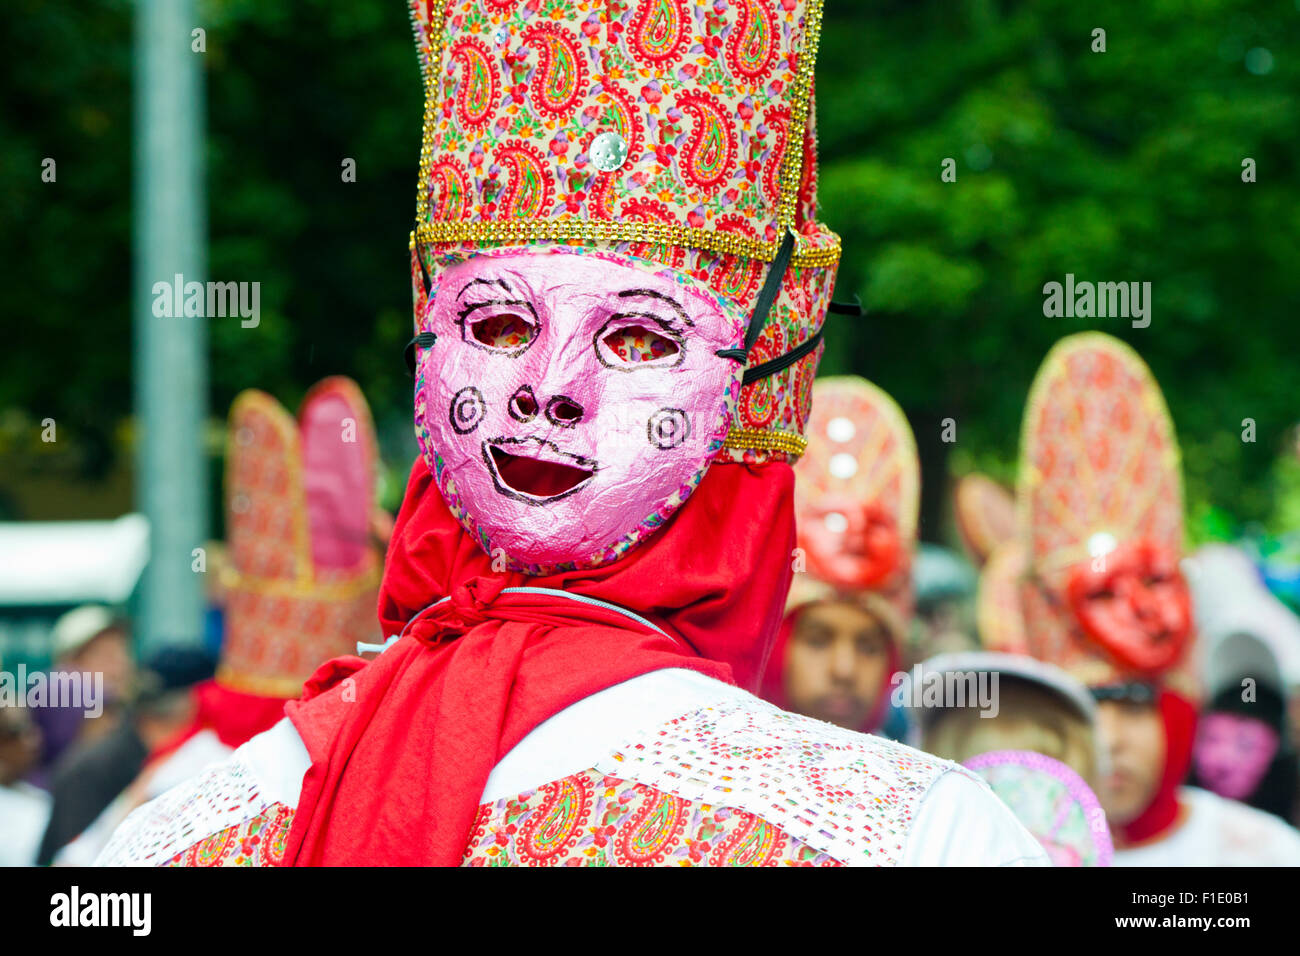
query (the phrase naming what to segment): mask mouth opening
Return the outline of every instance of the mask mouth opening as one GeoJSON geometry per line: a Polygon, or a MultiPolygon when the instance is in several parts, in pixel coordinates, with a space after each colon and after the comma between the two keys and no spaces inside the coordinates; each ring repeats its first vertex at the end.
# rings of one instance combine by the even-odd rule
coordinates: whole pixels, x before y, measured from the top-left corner
{"type": "Polygon", "coordinates": [[[515,500],[537,505],[547,504],[577,492],[589,482],[598,469],[596,461],[561,451],[553,443],[536,438],[499,438],[482,443],[483,457],[498,492],[515,500]]]}

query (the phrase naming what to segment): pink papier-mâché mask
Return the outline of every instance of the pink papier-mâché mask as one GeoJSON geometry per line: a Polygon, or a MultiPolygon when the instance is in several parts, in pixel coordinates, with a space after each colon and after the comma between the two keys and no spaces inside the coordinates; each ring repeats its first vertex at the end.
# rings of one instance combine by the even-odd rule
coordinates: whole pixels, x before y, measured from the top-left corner
{"type": "Polygon", "coordinates": [[[1197,774],[1208,788],[1228,799],[1245,800],[1256,790],[1277,753],[1280,743],[1279,732],[1262,720],[1234,713],[1214,712],[1201,717],[1194,753],[1197,774]]]}
{"type": "Polygon", "coordinates": [[[743,365],[716,352],[742,346],[746,316],[688,278],[647,260],[557,245],[549,248],[491,250],[444,266],[437,276],[420,326],[437,340],[420,352],[415,398],[417,434],[425,460],[451,510],[489,555],[504,554],[511,568],[536,575],[612,562],[662,525],[696,488],[725,437],[740,387],[743,365]]]}

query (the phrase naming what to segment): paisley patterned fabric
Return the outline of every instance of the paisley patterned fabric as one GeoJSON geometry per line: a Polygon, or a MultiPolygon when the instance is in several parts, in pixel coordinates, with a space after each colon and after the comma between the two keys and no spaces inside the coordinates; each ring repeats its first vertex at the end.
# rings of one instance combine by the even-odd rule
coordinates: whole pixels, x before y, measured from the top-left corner
{"type": "Polygon", "coordinates": [[[260,772],[246,760],[245,748],[238,749],[225,760],[210,766],[197,776],[131,812],[113,834],[96,865],[111,866],[215,865],[241,858],[269,865],[273,857],[262,844],[272,835],[268,825],[287,834],[292,815],[291,810],[280,811],[283,802],[265,794],[260,772]],[[257,836],[256,852],[246,852],[242,840],[249,839],[248,850],[253,850],[252,836],[257,836]]]}
{"type": "Polygon", "coordinates": [[[468,0],[412,0],[411,9],[427,94],[421,225],[442,241],[476,237],[472,223],[539,217],[552,222],[609,218],[590,206],[593,195],[608,186],[607,207],[619,212],[650,199],[660,203],[669,222],[701,233],[684,246],[717,248],[709,236],[724,215],[739,215],[751,228],[762,258],[770,259],[782,229],[796,224],[821,13],[820,0],[753,0],[724,4],[691,0],[574,0],[486,5],[468,0]],[[536,203],[512,209],[498,198],[518,183],[519,170],[502,167],[502,150],[524,143],[538,161],[536,203]],[[587,151],[597,133],[617,132],[627,144],[627,160],[616,170],[597,169],[587,151]],[[449,208],[441,194],[444,182],[427,174],[436,163],[456,165],[471,186],[468,205],[449,208]]]}
{"type": "Polygon", "coordinates": [[[228,827],[186,849],[161,865],[171,867],[241,867],[274,866],[282,862],[293,817],[293,809],[278,803],[239,824],[228,827]]]}
{"type": "Polygon", "coordinates": [[[595,771],[605,777],[634,781],[695,804],[727,807],[753,815],[786,836],[845,865],[894,865],[902,858],[905,840],[924,794],[944,772],[969,773],[957,766],[884,739],[869,737],[782,710],[752,698],[738,698],[689,712],[658,728],[649,728],[596,764],[595,771]]]}
{"type": "MultiPolygon", "coordinates": [[[[881,738],[869,737],[784,711],[739,692],[659,724],[649,724],[584,770],[480,806],[462,861],[470,866],[772,866],[895,865],[903,859],[905,843],[926,793],[944,773],[972,774],[958,766],[881,738]]],[[[116,832],[98,862],[102,865],[265,866],[279,863],[293,812],[285,796],[271,796],[243,747],[226,760],[133,812],[116,832]]],[[[267,757],[282,778],[284,757],[267,757]]]]}
{"type": "MultiPolygon", "coordinates": [[[[789,836],[779,828],[746,811],[693,803],[644,785],[584,771],[523,794],[481,806],[462,864],[469,866],[839,866],[838,861],[789,836]]],[[[225,828],[178,853],[161,865],[171,867],[245,867],[281,865],[294,810],[276,803],[255,816],[225,828]]]]}
{"type": "Polygon", "coordinates": [[[795,839],[763,819],[745,811],[689,801],[646,785],[586,771],[518,796],[482,805],[463,861],[467,866],[835,866],[839,862],[795,839]]]}

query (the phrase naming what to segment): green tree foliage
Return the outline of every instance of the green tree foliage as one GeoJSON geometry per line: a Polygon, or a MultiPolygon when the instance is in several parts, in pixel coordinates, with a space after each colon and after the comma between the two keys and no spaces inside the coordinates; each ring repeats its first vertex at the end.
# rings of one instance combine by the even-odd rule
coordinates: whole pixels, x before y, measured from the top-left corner
{"type": "Polygon", "coordinates": [[[948,450],[958,468],[983,467],[1006,479],[1013,477],[1022,407],[1035,370],[1055,339],[1089,327],[1111,332],[1131,343],[1150,364],[1165,391],[1183,447],[1189,506],[1198,518],[1217,502],[1242,519],[1262,519],[1272,507],[1267,473],[1287,427],[1300,416],[1295,379],[1300,368],[1300,276],[1294,266],[1300,242],[1295,148],[1300,114],[1300,43],[1293,6],[1232,0],[1072,3],[960,2],[833,3],[820,57],[818,96],[824,214],[846,242],[837,294],[859,293],[872,312],[862,320],[832,320],[825,370],[862,372],[895,395],[912,418],[926,466],[931,516],[948,450]],[[1070,274],[1092,281],[1150,281],[1154,302],[1150,328],[1135,329],[1122,319],[1044,318],[1042,285],[1070,274]],[[959,425],[956,445],[939,442],[939,422],[949,416],[959,425]],[[1256,161],[1258,182],[1242,183],[1242,159],[1256,161]],[[956,182],[941,182],[941,162],[955,159],[956,182]],[[1256,443],[1242,443],[1242,420],[1257,423],[1256,443]],[[1106,52],[1092,52],[1096,28],[1105,29],[1106,52]]]}

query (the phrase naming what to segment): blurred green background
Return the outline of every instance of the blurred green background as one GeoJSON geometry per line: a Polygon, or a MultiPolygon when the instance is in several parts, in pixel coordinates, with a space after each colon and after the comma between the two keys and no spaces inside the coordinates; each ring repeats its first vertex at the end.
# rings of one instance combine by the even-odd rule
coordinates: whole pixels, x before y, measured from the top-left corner
{"type": "MultiPolygon", "coordinates": [[[[837,297],[859,295],[871,311],[862,319],[831,318],[824,372],[864,374],[895,395],[910,416],[925,463],[925,536],[941,538],[947,477],[975,468],[1012,480],[1021,411],[1034,370],[1057,337],[1086,328],[1101,328],[1130,341],[1151,365],[1166,393],[1182,441],[1193,538],[1228,536],[1248,522],[1277,533],[1298,522],[1300,461],[1283,451],[1300,410],[1296,386],[1300,347],[1300,187],[1295,149],[1300,139],[1300,1],[1174,0],[829,2],[817,80],[823,216],[845,239],[837,297]],[[1045,319],[1042,286],[1070,273],[1082,280],[1152,282],[1151,327],[1133,330],[1126,319],[1045,319]],[[944,418],[957,421],[957,443],[939,440],[944,418]],[[941,162],[956,160],[957,182],[940,182],[941,162]],[[1245,157],[1256,161],[1258,182],[1241,182],[1245,157]],[[1245,418],[1256,421],[1256,442],[1240,439],[1245,418]],[[1092,52],[1095,28],[1106,30],[1106,52],[1092,52]]],[[[337,372],[357,378],[373,406],[387,468],[386,505],[395,507],[415,448],[410,427],[410,385],[399,353],[410,333],[406,238],[413,218],[421,104],[410,26],[402,0],[213,0],[199,5],[205,30],[210,279],[261,281],[262,321],[254,330],[235,319],[210,321],[213,503],[219,509],[221,417],[238,390],[260,386],[293,409],[312,381],[337,372]],[[356,159],[357,182],[341,182],[341,162],[356,159]]],[[[4,339],[0,362],[0,519],[111,517],[132,508],[130,262],[132,5],[118,0],[69,3],[11,0],[0,75],[5,105],[0,134],[4,339]],[[40,182],[41,159],[58,160],[57,184],[40,182]],[[39,441],[44,418],[58,421],[58,444],[39,441]]]]}

